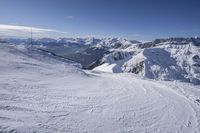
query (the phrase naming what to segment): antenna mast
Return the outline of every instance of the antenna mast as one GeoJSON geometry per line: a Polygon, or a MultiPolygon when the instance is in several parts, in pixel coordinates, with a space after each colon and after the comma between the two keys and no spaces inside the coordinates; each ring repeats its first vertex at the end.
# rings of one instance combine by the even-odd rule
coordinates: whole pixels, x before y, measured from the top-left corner
{"type": "Polygon", "coordinates": [[[31,47],[32,45],[32,35],[33,37],[32,32],[32,27],[31,30],[31,47]]]}

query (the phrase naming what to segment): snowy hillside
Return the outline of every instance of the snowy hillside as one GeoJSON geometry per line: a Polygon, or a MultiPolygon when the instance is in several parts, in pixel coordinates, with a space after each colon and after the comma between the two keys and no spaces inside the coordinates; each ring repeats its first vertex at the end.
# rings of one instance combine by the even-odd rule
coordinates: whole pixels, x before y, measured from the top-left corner
{"type": "MultiPolygon", "coordinates": [[[[79,64],[41,51],[37,49],[22,45],[9,45],[4,43],[0,45],[0,122],[0,132],[15,132],[19,133],[24,132],[71,132],[75,133],[80,132],[102,132],[106,133],[115,132],[137,132],[142,133],[146,132],[153,133],[178,132],[185,133],[195,133],[200,132],[200,93],[199,86],[194,86],[190,84],[185,84],[177,82],[161,82],[142,79],[133,74],[123,73],[119,74],[85,71],[81,70],[79,64]]],[[[141,55],[149,56],[152,52],[143,51],[141,55]]],[[[163,51],[157,50],[158,54],[163,54],[163,51]]],[[[168,49],[167,45],[163,49],[168,49]]],[[[174,63],[172,60],[167,62],[174,63]]]]}

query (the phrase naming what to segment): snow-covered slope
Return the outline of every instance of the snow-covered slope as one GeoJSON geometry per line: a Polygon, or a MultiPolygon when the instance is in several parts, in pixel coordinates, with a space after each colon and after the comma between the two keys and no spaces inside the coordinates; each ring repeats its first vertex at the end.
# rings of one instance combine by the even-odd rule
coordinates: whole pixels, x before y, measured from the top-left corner
{"type": "Polygon", "coordinates": [[[163,133],[171,132],[192,133],[196,133],[200,132],[200,93],[199,86],[194,86],[190,84],[185,84],[177,82],[161,82],[142,79],[133,74],[123,73],[117,74],[86,71],[81,70],[78,64],[64,59],[61,59],[50,54],[47,54],[34,48],[27,47],[23,45],[16,45],[0,44],[0,128],[0,132],[15,132],[19,133],[24,132],[71,132],[75,133],[80,132],[87,132],[91,133],[96,132],[102,132],[106,133],[115,132],[163,133]]]}

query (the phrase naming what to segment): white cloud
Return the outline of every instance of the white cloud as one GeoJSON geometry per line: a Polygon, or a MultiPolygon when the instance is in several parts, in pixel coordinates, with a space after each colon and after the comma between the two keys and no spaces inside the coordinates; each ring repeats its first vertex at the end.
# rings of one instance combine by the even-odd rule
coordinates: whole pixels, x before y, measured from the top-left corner
{"type": "Polygon", "coordinates": [[[72,16],[66,16],[65,19],[74,19],[76,17],[72,16]]]}
{"type": "Polygon", "coordinates": [[[20,26],[10,25],[6,25],[0,24],[0,36],[5,37],[18,37],[25,38],[30,37],[31,31],[32,29],[33,37],[37,38],[48,37],[56,38],[63,37],[67,36],[68,32],[64,32],[56,30],[51,29],[47,29],[32,27],[20,26]]]}
{"type": "Polygon", "coordinates": [[[74,19],[74,16],[66,16],[65,19],[74,19]]]}

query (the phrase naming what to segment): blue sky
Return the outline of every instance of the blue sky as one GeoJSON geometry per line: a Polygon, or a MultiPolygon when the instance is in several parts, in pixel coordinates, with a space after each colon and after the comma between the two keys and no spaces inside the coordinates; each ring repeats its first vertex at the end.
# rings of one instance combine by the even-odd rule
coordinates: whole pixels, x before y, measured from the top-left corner
{"type": "Polygon", "coordinates": [[[130,39],[145,40],[151,40],[156,38],[169,37],[188,37],[200,35],[200,0],[0,0],[0,24],[13,25],[17,25],[35,27],[46,29],[52,29],[59,31],[68,32],[65,37],[85,37],[89,36],[100,37],[122,37],[130,39]]]}

